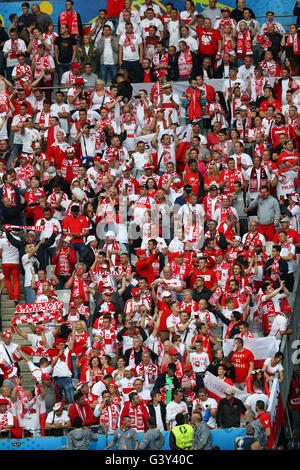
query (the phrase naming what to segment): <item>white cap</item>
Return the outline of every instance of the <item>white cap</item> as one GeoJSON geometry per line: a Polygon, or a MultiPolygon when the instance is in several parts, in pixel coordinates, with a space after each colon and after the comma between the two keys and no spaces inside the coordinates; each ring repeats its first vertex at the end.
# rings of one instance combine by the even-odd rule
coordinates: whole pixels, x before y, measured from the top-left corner
{"type": "Polygon", "coordinates": [[[232,238],[235,240],[241,241],[241,237],[237,235],[236,235],[232,238]]]}
{"type": "Polygon", "coordinates": [[[105,237],[114,238],[115,238],[116,235],[115,234],[113,231],[108,231],[107,233],[106,231],[105,237]]]}
{"type": "Polygon", "coordinates": [[[164,291],[162,294],[162,298],[171,296],[171,293],[168,291],[164,291]]]}
{"type": "Polygon", "coordinates": [[[88,245],[89,243],[94,241],[97,240],[95,236],[93,235],[89,235],[87,238],[85,245],[88,245]]]}

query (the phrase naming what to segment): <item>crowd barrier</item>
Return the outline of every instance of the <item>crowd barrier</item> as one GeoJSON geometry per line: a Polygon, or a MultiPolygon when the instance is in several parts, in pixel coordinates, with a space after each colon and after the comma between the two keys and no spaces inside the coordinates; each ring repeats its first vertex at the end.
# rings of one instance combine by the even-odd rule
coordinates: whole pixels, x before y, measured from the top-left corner
{"type": "MultiPolygon", "coordinates": [[[[0,451],[5,450],[57,450],[66,445],[67,436],[63,436],[61,437],[30,438],[17,440],[15,439],[0,439],[0,451]]],[[[234,448],[236,437],[245,435],[245,428],[229,428],[231,429],[213,430],[211,431],[212,445],[217,446],[222,450],[233,450],[234,448]]],[[[97,442],[90,442],[89,450],[104,450],[107,445],[112,441],[114,435],[99,435],[97,442]]],[[[165,442],[164,446],[162,450],[171,450],[169,444],[169,432],[164,432],[165,442]]],[[[138,437],[139,441],[143,438],[143,433],[138,433],[138,437]]],[[[117,447],[113,447],[112,450],[117,450],[117,447]]]]}

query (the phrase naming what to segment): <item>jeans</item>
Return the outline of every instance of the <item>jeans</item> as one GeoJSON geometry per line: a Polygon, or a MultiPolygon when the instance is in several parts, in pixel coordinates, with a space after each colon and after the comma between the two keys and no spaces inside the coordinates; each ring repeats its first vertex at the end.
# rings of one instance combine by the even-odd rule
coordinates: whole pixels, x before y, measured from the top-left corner
{"type": "Polygon", "coordinates": [[[30,304],[35,302],[35,299],[36,295],[34,289],[30,286],[26,286],[28,287],[24,287],[25,300],[26,304],[30,304]]]}
{"type": "Polygon", "coordinates": [[[101,65],[100,66],[100,74],[102,79],[106,84],[107,80],[108,74],[110,74],[110,78],[112,83],[113,81],[118,69],[118,66],[116,65],[109,65],[103,64],[101,65]]]}
{"type": "Polygon", "coordinates": [[[55,377],[55,381],[57,385],[60,396],[62,398],[63,391],[65,394],[69,404],[73,403],[74,401],[74,391],[71,377],[55,377]]]}
{"type": "Polygon", "coordinates": [[[12,72],[14,67],[6,67],[6,79],[11,82],[12,82],[12,72]]]}
{"type": "Polygon", "coordinates": [[[11,159],[14,160],[22,153],[22,150],[23,144],[18,144],[14,143],[12,147],[13,147],[12,150],[11,159]]]}
{"type": "Polygon", "coordinates": [[[56,64],[56,69],[58,76],[59,82],[61,82],[61,78],[64,72],[71,70],[71,64],[69,63],[58,63],[60,64],[56,64]]]}
{"type": "Polygon", "coordinates": [[[56,248],[54,247],[49,247],[45,249],[44,248],[43,256],[44,254],[44,258],[45,266],[49,266],[47,265],[52,264],[52,259],[55,253],[56,248]],[[49,263],[49,259],[50,257],[50,261],[49,263]]]}
{"type": "Polygon", "coordinates": [[[71,248],[72,248],[77,252],[78,252],[79,257],[80,257],[85,248],[85,244],[83,243],[71,243],[71,248]]]}
{"type": "Polygon", "coordinates": [[[76,356],[71,355],[71,360],[72,374],[73,378],[78,379],[79,381],[80,375],[80,370],[81,370],[80,368],[76,368],[75,365],[76,360],[76,356]]]}

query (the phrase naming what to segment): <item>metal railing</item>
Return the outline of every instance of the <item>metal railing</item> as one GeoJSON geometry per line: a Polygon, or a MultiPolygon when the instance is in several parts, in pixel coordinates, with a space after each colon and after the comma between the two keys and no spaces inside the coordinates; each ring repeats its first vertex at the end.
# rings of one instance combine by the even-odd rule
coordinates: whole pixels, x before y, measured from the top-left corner
{"type": "Polygon", "coordinates": [[[300,284],[299,280],[300,268],[300,263],[299,261],[295,275],[295,297],[290,320],[290,327],[292,331],[291,335],[284,335],[280,346],[280,352],[284,353],[284,358],[282,362],[282,365],[284,369],[284,379],[280,386],[280,391],[283,404],[286,411],[286,424],[285,429],[288,434],[291,434],[291,427],[287,405],[291,379],[293,374],[294,366],[295,365],[292,360],[293,353],[295,352],[294,342],[300,338],[300,284]]]}

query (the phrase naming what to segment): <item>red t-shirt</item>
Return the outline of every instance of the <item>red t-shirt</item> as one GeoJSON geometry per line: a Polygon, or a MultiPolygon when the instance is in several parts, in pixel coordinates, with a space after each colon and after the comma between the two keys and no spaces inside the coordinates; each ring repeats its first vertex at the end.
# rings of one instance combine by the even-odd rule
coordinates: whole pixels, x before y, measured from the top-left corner
{"type": "Polygon", "coordinates": [[[199,37],[199,52],[200,54],[211,55],[216,55],[218,51],[218,40],[222,40],[221,35],[219,31],[215,29],[209,29],[209,30],[202,28],[204,27],[197,26],[196,31],[199,37]]]}
{"type": "Polygon", "coordinates": [[[267,100],[261,102],[259,109],[259,111],[266,112],[268,106],[271,105],[276,109],[281,111],[282,107],[282,105],[280,101],[275,99],[271,102],[270,102],[267,100]]]}
{"type": "Polygon", "coordinates": [[[272,425],[270,415],[265,411],[258,415],[256,419],[260,419],[259,420],[262,424],[264,428],[269,428],[271,429],[271,433],[267,440],[267,446],[266,444],[267,449],[272,449],[275,443],[275,442],[272,425]]]}
{"type": "Polygon", "coordinates": [[[197,275],[199,275],[203,277],[204,279],[204,286],[208,288],[209,289],[211,289],[215,286],[213,285],[218,283],[216,274],[213,270],[209,269],[208,269],[205,271],[198,270],[193,273],[191,277],[191,287],[193,288],[197,275]]]}
{"type": "MultiPolygon", "coordinates": [[[[86,218],[82,215],[80,215],[76,218],[75,219],[72,215],[68,215],[62,223],[63,229],[67,230],[71,233],[75,234],[81,233],[86,229],[90,226],[89,225],[86,218]]],[[[72,238],[70,243],[84,243],[84,238],[82,237],[78,237],[80,238],[72,238]]]]}
{"type": "Polygon", "coordinates": [[[235,383],[244,383],[248,374],[249,366],[249,362],[254,362],[254,358],[253,354],[250,350],[244,349],[241,351],[236,351],[232,356],[232,360],[233,364],[235,367],[236,374],[235,379],[235,383]]]}
{"type": "MultiPolygon", "coordinates": [[[[300,242],[300,234],[294,230],[292,229],[288,229],[287,232],[287,239],[289,243],[295,244],[300,242]]],[[[274,244],[278,244],[279,242],[279,231],[277,231],[273,239],[274,244]]]]}
{"type": "Polygon", "coordinates": [[[168,329],[166,323],[168,317],[170,316],[171,312],[168,305],[165,302],[158,300],[157,304],[158,310],[162,310],[163,312],[162,316],[161,317],[159,328],[159,331],[168,331],[168,329]]]}

